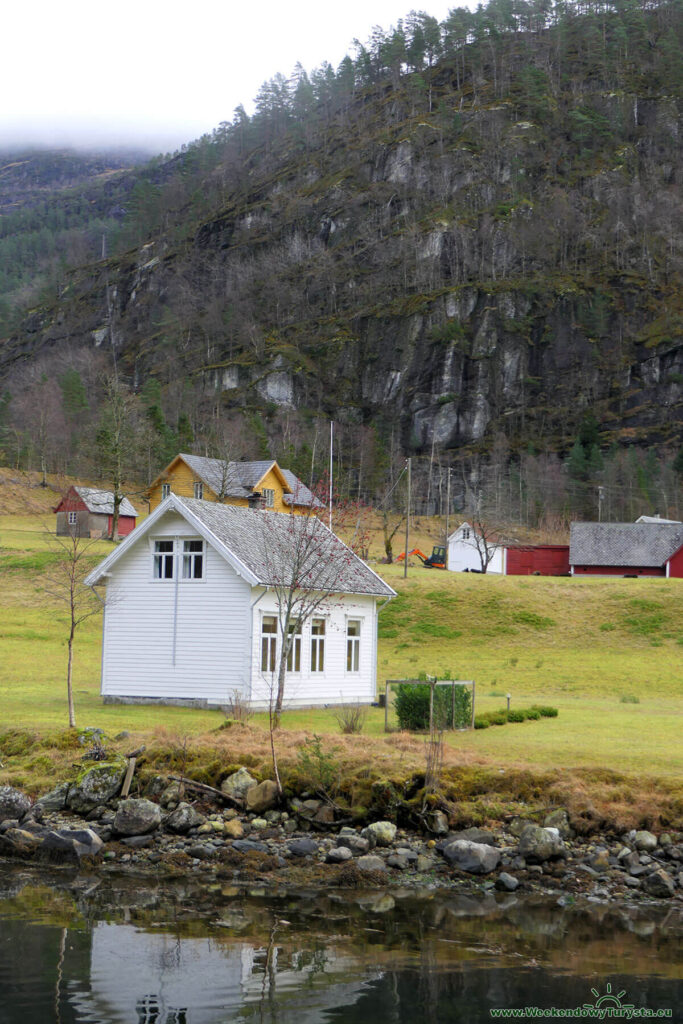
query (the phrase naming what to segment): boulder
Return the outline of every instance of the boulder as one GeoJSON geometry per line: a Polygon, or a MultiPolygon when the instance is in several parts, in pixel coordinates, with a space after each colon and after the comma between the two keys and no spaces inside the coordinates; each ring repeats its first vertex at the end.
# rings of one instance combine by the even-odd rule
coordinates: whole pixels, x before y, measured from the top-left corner
{"type": "Polygon", "coordinates": [[[338,837],[338,846],[348,848],[353,854],[362,855],[367,853],[370,848],[370,840],[361,836],[354,832],[350,833],[346,833],[342,832],[338,837]]]}
{"type": "Polygon", "coordinates": [[[29,857],[33,855],[41,844],[41,837],[30,831],[25,830],[18,827],[11,827],[4,832],[0,837],[0,852],[10,856],[29,857]]]}
{"type": "Polygon", "coordinates": [[[445,846],[452,842],[458,840],[468,841],[484,845],[494,846],[496,841],[494,834],[487,830],[481,829],[477,827],[472,827],[467,829],[454,832],[447,838],[445,846]]]}
{"type": "Polygon", "coordinates": [[[40,807],[45,811],[59,811],[64,810],[67,804],[68,796],[70,787],[70,783],[63,783],[53,789],[39,798],[33,806],[40,807]]]}
{"type": "Polygon", "coordinates": [[[448,833],[449,825],[447,815],[442,811],[436,810],[431,813],[428,819],[429,826],[429,830],[436,835],[445,835],[448,833]]]}
{"type": "Polygon", "coordinates": [[[520,836],[518,852],[528,863],[542,863],[550,859],[566,856],[566,849],[556,828],[546,828],[531,824],[525,827],[520,836]]]}
{"type": "Polygon", "coordinates": [[[288,847],[291,855],[295,857],[303,857],[317,854],[318,850],[318,844],[315,840],[308,838],[294,840],[289,842],[288,847]]]}
{"type": "Polygon", "coordinates": [[[81,772],[74,783],[70,786],[67,799],[67,804],[70,809],[79,814],[86,814],[97,806],[106,803],[119,792],[128,764],[127,760],[121,756],[109,761],[94,763],[81,772]]]}
{"type": "Polygon", "coordinates": [[[181,802],[168,816],[165,820],[165,827],[176,833],[183,834],[187,833],[190,829],[201,825],[206,821],[205,817],[189,804],[185,802],[181,802]]]}
{"type": "Polygon", "coordinates": [[[99,836],[92,829],[62,830],[50,830],[43,835],[39,852],[40,856],[51,861],[76,861],[85,856],[96,856],[101,850],[104,844],[99,836]]]}
{"type": "Polygon", "coordinates": [[[652,833],[645,830],[635,832],[634,844],[637,850],[647,853],[654,851],[657,847],[658,843],[657,837],[652,833]]]}
{"type": "Polygon", "coordinates": [[[375,846],[384,847],[388,847],[393,844],[397,830],[396,825],[388,821],[377,821],[364,828],[361,835],[369,840],[371,848],[375,846]]]}
{"type": "Polygon", "coordinates": [[[327,855],[326,860],[329,863],[340,863],[351,859],[353,855],[350,849],[344,846],[340,846],[330,850],[327,855]]]}
{"type": "Polygon", "coordinates": [[[486,844],[476,843],[469,840],[456,840],[443,849],[443,855],[450,865],[468,873],[477,874],[484,874],[494,870],[498,866],[501,855],[500,850],[486,844]]]}
{"type": "Polygon", "coordinates": [[[518,879],[506,872],[501,872],[496,881],[495,886],[497,890],[507,892],[514,892],[520,884],[518,879]]]}
{"type": "Polygon", "coordinates": [[[236,850],[242,853],[247,853],[251,851],[264,852],[268,852],[268,847],[265,843],[251,840],[235,840],[232,844],[231,849],[236,850]]]}
{"type": "Polygon", "coordinates": [[[250,787],[245,794],[245,806],[248,811],[257,814],[261,814],[273,808],[277,805],[279,797],[277,784],[271,780],[265,780],[259,784],[250,787]]]}
{"type": "Polygon", "coordinates": [[[387,868],[385,861],[379,856],[370,854],[359,857],[355,863],[358,869],[364,872],[386,872],[387,868]]]}
{"type": "Polygon", "coordinates": [[[6,819],[14,819],[19,820],[27,813],[31,806],[31,800],[19,790],[9,786],[2,786],[0,789],[0,822],[6,819]]]}
{"type": "Polygon", "coordinates": [[[233,773],[224,779],[221,784],[221,790],[224,794],[232,799],[243,803],[248,790],[258,785],[257,780],[252,777],[246,768],[242,767],[238,771],[233,773]]]}
{"type": "Polygon", "coordinates": [[[660,868],[642,879],[642,889],[650,895],[659,898],[671,898],[674,894],[674,882],[670,875],[663,869],[660,868]]]}
{"type": "Polygon", "coordinates": [[[557,829],[561,838],[564,839],[571,838],[573,833],[569,822],[569,818],[566,810],[562,808],[558,808],[547,815],[543,822],[544,827],[551,827],[557,829]]]}
{"type": "Polygon", "coordinates": [[[129,836],[146,834],[158,828],[161,822],[161,812],[158,804],[144,798],[122,800],[117,809],[113,824],[113,829],[116,834],[129,836]]]}

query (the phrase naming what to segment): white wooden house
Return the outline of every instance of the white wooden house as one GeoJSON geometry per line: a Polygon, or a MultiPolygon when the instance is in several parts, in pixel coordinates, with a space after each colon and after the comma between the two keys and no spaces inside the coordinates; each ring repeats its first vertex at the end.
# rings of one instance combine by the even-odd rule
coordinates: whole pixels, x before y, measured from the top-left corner
{"type": "MultiPolygon", "coordinates": [[[[471,524],[464,522],[448,537],[448,555],[447,566],[448,570],[457,572],[468,571],[482,571],[482,552],[484,548],[484,541],[471,524]]],[[[498,543],[487,537],[486,544],[491,555],[485,572],[503,574],[506,570],[506,545],[502,542],[498,543]]]]}
{"type": "Polygon", "coordinates": [[[171,495],[85,579],[88,586],[106,584],[102,658],[101,691],[105,701],[186,702],[222,706],[236,694],[255,708],[269,705],[276,684],[275,673],[282,642],[282,586],[291,578],[293,556],[302,536],[306,537],[307,563],[296,566],[301,592],[324,595],[294,637],[286,677],[285,708],[374,701],[376,694],[377,636],[378,608],[396,593],[316,518],[236,507],[171,495]]]}

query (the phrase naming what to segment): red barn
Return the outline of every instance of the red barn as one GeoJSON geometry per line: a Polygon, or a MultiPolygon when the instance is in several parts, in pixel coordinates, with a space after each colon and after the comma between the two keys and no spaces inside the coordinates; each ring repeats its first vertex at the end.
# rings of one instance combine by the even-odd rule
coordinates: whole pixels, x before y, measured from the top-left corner
{"type": "MultiPolygon", "coordinates": [[[[112,532],[114,505],[114,493],[81,486],[72,486],[53,510],[57,515],[57,536],[63,536],[75,533],[83,537],[111,537],[112,532]]],[[[127,498],[123,498],[119,508],[118,537],[127,536],[135,528],[137,512],[127,498]]]]}
{"type": "Polygon", "coordinates": [[[660,522],[654,521],[630,523],[572,523],[570,530],[570,562],[572,575],[603,575],[672,577],[683,578],[683,523],[660,522]]]}
{"type": "Polygon", "coordinates": [[[527,545],[523,546],[506,546],[505,571],[507,575],[530,575],[557,576],[569,574],[569,545],[527,545]]]}

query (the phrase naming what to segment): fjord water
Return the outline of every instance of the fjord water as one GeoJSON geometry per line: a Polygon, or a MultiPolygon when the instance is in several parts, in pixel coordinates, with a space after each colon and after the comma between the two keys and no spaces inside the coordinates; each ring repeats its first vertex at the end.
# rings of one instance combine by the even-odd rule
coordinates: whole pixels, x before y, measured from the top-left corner
{"type": "Polygon", "coordinates": [[[501,1008],[633,1007],[672,1012],[660,1018],[681,1022],[683,906],[650,904],[631,909],[604,903],[561,906],[558,902],[507,895],[466,896],[448,892],[267,892],[254,887],[246,891],[227,883],[162,885],[149,888],[121,879],[38,877],[22,871],[0,869],[0,1023],[7,1024],[221,1024],[225,1022],[418,1024],[423,1021],[478,1024],[495,1019],[489,1011],[501,1008]]]}

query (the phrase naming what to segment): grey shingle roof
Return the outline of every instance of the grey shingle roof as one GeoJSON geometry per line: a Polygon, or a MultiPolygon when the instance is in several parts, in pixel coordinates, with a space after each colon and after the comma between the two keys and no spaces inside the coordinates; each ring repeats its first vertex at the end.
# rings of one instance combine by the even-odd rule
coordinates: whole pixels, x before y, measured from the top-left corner
{"type": "MultiPolygon", "coordinates": [[[[114,496],[112,492],[81,486],[75,486],[74,489],[81,498],[90,512],[94,514],[105,514],[112,515],[114,510],[114,496]]],[[[119,507],[119,515],[137,517],[137,512],[128,499],[124,497],[119,507]]]]}
{"type": "Polygon", "coordinates": [[[331,592],[392,597],[395,592],[322,523],[314,517],[247,509],[212,502],[173,496],[173,501],[184,506],[231,552],[238,558],[261,583],[272,586],[288,584],[296,578],[307,590],[323,590],[331,592]]]}
{"type": "MultiPolygon", "coordinates": [[[[258,483],[274,464],[274,460],[265,460],[245,462],[227,461],[182,453],[181,457],[200,480],[207,484],[215,494],[235,498],[249,498],[258,483]]],[[[308,507],[320,507],[320,504],[307,487],[289,470],[281,470],[293,494],[284,496],[285,503],[308,507]]]]}
{"type": "Polygon", "coordinates": [[[617,524],[613,523],[572,523],[570,529],[570,565],[618,566],[631,567],[662,566],[683,544],[683,525],[640,523],[617,524]]]}

